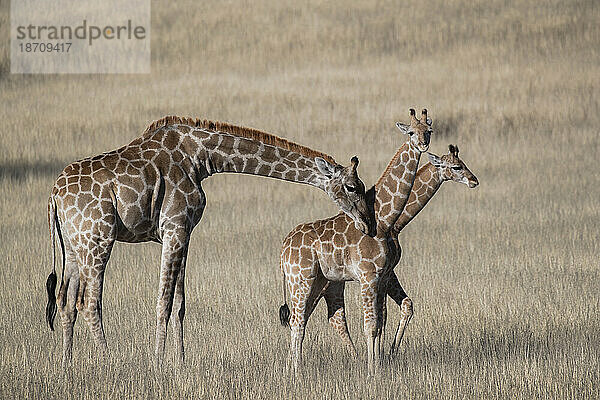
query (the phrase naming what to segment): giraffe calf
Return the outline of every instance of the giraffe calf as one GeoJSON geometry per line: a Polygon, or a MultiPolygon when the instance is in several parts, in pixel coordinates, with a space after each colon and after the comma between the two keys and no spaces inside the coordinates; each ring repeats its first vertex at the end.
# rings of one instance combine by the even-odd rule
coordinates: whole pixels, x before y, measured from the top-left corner
{"type": "MultiPolygon", "coordinates": [[[[315,277],[310,281],[302,275],[298,276],[287,260],[290,255],[289,238],[298,237],[298,232],[303,232],[303,240],[298,247],[300,259],[296,264],[305,265],[311,263],[302,261],[305,256],[310,260],[324,248],[333,247],[330,238],[321,232],[322,221],[317,221],[310,224],[301,224],[285,240],[281,255],[281,269],[284,280],[284,304],[280,309],[280,317],[282,325],[290,325],[290,315],[304,312],[304,326],[321,298],[324,298],[327,304],[327,316],[331,326],[351,353],[356,356],[356,349],[349,333],[345,313],[344,291],[346,282],[327,279],[319,268],[314,271],[315,277]],[[307,285],[304,291],[310,293],[307,303],[306,310],[298,309],[292,297],[292,305],[293,309],[291,313],[285,298],[286,283],[292,293],[298,292],[299,285],[305,281],[313,282],[307,285]]],[[[383,300],[382,327],[378,334],[382,336],[387,314],[385,304],[385,294],[389,295],[400,307],[401,317],[392,342],[391,354],[399,347],[406,328],[413,315],[413,303],[400,284],[393,269],[399,263],[401,251],[397,235],[425,206],[445,181],[452,181],[465,184],[472,188],[476,187],[479,183],[477,179],[458,156],[458,146],[449,145],[449,153],[440,157],[429,153],[429,161],[418,170],[408,200],[390,232],[391,248],[398,249],[388,257],[393,264],[388,274],[381,283],[384,295],[383,300]]],[[[342,254],[351,252],[356,243],[360,243],[355,236],[348,235],[350,231],[346,229],[343,234],[345,238],[345,246],[340,249],[342,254]]],[[[292,347],[292,352],[297,350],[292,347]]]]}
{"type": "MultiPolygon", "coordinates": [[[[415,111],[410,109],[410,124],[396,123],[397,128],[409,136],[407,141],[401,145],[376,184],[367,193],[367,199],[377,223],[376,235],[367,235],[356,229],[351,220],[340,214],[330,218],[300,225],[290,232],[284,240],[280,257],[280,264],[284,277],[284,299],[289,288],[291,309],[285,303],[280,310],[280,317],[283,324],[289,324],[291,331],[290,360],[296,373],[298,372],[306,323],[320,298],[325,296],[328,300],[328,315],[335,328],[340,323],[345,324],[339,303],[343,304],[343,293],[344,281],[352,280],[360,282],[363,307],[364,331],[367,344],[369,371],[373,372],[381,358],[381,332],[383,320],[384,282],[399,257],[398,250],[391,235],[394,223],[400,214],[410,194],[421,154],[427,151],[432,132],[431,121],[427,116],[427,111],[423,109],[421,120],[417,119],[415,111]]],[[[341,333],[348,328],[341,326],[337,329],[341,333]]]]}

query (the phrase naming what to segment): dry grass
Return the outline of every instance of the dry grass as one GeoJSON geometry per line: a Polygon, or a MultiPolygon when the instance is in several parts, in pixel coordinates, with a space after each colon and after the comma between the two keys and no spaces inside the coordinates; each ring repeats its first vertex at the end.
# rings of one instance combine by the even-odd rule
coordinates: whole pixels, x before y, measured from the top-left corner
{"type": "MultiPolygon", "coordinates": [[[[600,396],[599,295],[600,291],[598,182],[600,63],[600,8],[597,1],[513,2],[489,1],[473,6],[469,1],[359,3],[317,2],[301,8],[294,2],[190,3],[167,7],[153,2],[152,75],[10,76],[7,41],[0,46],[0,249],[0,396],[7,398],[369,398],[596,398],[600,396]],[[356,284],[347,292],[351,331],[359,346],[360,360],[353,363],[326,323],[323,304],[312,317],[305,343],[305,374],[295,381],[283,373],[290,335],[278,325],[277,310],[281,302],[278,256],[280,239],[298,223],[335,214],[335,207],[319,190],[256,177],[218,176],[205,182],[209,205],[193,236],[188,266],[187,367],[180,371],[171,363],[160,373],[151,368],[159,246],[117,244],[107,271],[104,306],[105,323],[111,356],[98,361],[85,325],[77,322],[73,370],[65,374],[60,365],[61,333],[50,333],[44,323],[44,282],[51,268],[45,202],[56,174],[72,160],[117,147],[141,133],[150,121],[170,113],[225,120],[271,131],[329,153],[345,164],[354,153],[361,158],[360,174],[366,182],[373,183],[401,142],[392,125],[412,107],[428,106],[438,134],[432,141],[432,151],[441,152],[453,141],[482,184],[475,191],[449,182],[401,236],[404,254],[396,273],[416,305],[401,354],[368,380],[356,284]]],[[[0,31],[7,37],[8,9],[3,1],[0,31]]],[[[397,307],[390,307],[390,327],[397,322],[397,307]]]]}

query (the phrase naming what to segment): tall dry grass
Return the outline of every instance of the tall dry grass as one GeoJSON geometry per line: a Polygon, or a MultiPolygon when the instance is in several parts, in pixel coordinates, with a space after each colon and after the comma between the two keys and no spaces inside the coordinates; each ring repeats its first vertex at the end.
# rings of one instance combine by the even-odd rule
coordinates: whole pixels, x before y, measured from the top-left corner
{"type": "MultiPolygon", "coordinates": [[[[153,3],[152,40],[152,75],[9,75],[8,39],[0,44],[0,263],[0,396],[4,398],[140,398],[149,397],[236,398],[477,398],[599,398],[599,225],[597,156],[599,152],[600,8],[596,1],[506,1],[470,2],[456,0],[415,2],[313,2],[301,7],[295,2],[179,2],[169,5],[153,3]],[[353,362],[326,323],[324,306],[320,305],[307,328],[303,376],[294,380],[283,373],[290,334],[278,326],[277,310],[281,302],[278,256],[281,238],[298,223],[332,215],[337,211],[321,191],[256,177],[218,176],[205,181],[209,207],[193,235],[187,274],[188,310],[186,321],[187,366],[180,371],[171,361],[162,372],[152,369],[154,314],[160,248],[155,245],[116,245],[107,270],[103,313],[111,356],[99,361],[84,323],[77,322],[73,370],[62,370],[60,331],[52,334],[44,324],[44,282],[51,269],[45,203],[55,176],[70,161],[114,148],[139,135],[149,122],[169,113],[225,120],[271,131],[329,153],[345,164],[354,153],[361,158],[360,173],[365,182],[373,183],[403,139],[394,130],[393,121],[406,119],[408,107],[429,108],[436,131],[431,150],[438,153],[457,142],[463,158],[482,183],[475,191],[449,183],[402,234],[403,258],[396,270],[416,309],[400,353],[376,377],[368,378],[356,285],[349,285],[347,296],[351,333],[358,342],[360,358],[353,362]]],[[[8,4],[2,2],[0,32],[8,38],[8,4]]],[[[390,327],[397,323],[397,307],[390,306],[390,327]]]]}

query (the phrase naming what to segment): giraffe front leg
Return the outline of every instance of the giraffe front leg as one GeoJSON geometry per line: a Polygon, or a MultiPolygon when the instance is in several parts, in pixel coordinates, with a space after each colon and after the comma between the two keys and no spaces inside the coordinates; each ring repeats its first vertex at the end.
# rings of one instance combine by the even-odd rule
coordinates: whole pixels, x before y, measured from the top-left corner
{"type": "Polygon", "coordinates": [[[299,319],[297,324],[291,325],[291,339],[290,356],[290,360],[294,375],[298,375],[299,373],[301,360],[302,346],[303,341],[305,333],[306,322],[303,318],[299,319]]]}
{"type": "Polygon", "coordinates": [[[390,355],[393,355],[398,349],[404,336],[405,330],[413,315],[413,306],[412,301],[406,294],[399,282],[395,273],[392,273],[389,280],[388,285],[387,294],[401,307],[401,318],[395,333],[390,351],[390,355]]]}
{"type": "Polygon", "coordinates": [[[187,253],[189,245],[189,236],[193,228],[201,218],[203,213],[206,202],[206,198],[203,191],[199,188],[197,193],[198,197],[197,201],[189,202],[192,204],[197,204],[197,207],[193,209],[188,209],[188,220],[192,222],[186,239],[179,271],[176,275],[176,279],[173,302],[173,309],[175,313],[173,320],[173,326],[174,342],[180,365],[181,367],[185,361],[184,334],[184,330],[183,326],[186,309],[185,298],[185,275],[187,260],[187,253]]]}
{"type": "Polygon", "coordinates": [[[327,304],[327,309],[329,324],[339,336],[342,341],[346,346],[351,355],[356,359],[358,356],[356,348],[352,340],[348,329],[345,311],[344,292],[345,286],[345,282],[331,282],[324,295],[325,300],[327,304]]]}
{"type": "MultiPolygon", "coordinates": [[[[161,269],[156,311],[157,315],[155,354],[156,358],[155,362],[157,367],[161,366],[163,361],[168,324],[173,307],[176,283],[186,257],[189,240],[189,230],[183,228],[179,228],[164,233],[161,260],[161,269]]],[[[173,223],[172,226],[186,226],[173,223]]]]}
{"type": "Polygon", "coordinates": [[[361,280],[361,296],[363,305],[364,331],[368,353],[368,366],[370,374],[374,373],[379,366],[380,355],[377,337],[381,327],[381,302],[378,295],[379,278],[374,272],[365,274],[361,280]]]}

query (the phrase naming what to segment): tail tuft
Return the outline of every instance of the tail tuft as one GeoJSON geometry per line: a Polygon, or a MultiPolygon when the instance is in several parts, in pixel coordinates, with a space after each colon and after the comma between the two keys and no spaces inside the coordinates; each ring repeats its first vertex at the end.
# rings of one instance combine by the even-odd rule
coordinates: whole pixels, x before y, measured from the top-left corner
{"type": "Polygon", "coordinates": [[[281,325],[285,327],[289,327],[290,325],[290,310],[286,302],[285,304],[281,306],[279,310],[279,314],[281,325]]]}
{"type": "Polygon", "coordinates": [[[51,330],[54,331],[53,323],[57,310],[55,291],[57,284],[57,276],[55,272],[51,272],[47,279],[46,286],[48,298],[48,302],[46,308],[46,319],[51,330]]]}

